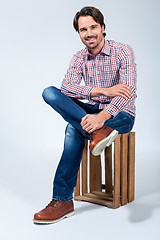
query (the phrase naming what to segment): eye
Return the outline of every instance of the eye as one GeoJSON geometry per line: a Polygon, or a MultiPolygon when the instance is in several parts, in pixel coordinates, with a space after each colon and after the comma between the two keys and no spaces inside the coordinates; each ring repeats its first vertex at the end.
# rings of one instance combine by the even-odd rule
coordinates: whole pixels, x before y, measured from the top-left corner
{"type": "Polygon", "coordinates": [[[92,29],[96,29],[97,27],[97,25],[92,25],[92,29]]]}
{"type": "Polygon", "coordinates": [[[81,27],[80,32],[85,32],[86,30],[86,28],[82,28],[81,27]]]}

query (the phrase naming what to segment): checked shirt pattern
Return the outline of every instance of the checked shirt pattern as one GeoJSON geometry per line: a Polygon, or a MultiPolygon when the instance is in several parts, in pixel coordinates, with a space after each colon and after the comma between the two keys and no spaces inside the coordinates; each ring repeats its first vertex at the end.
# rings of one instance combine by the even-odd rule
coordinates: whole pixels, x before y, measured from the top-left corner
{"type": "Polygon", "coordinates": [[[136,65],[134,55],[132,48],[128,45],[118,43],[112,40],[105,40],[104,46],[99,54],[95,56],[90,53],[87,48],[77,52],[73,57],[70,64],[61,86],[61,91],[70,97],[81,99],[88,99],[89,103],[93,105],[100,102],[99,108],[107,111],[113,116],[117,115],[121,111],[125,111],[135,117],[135,100],[137,96],[136,93],[136,84],[137,80],[136,65]],[[124,99],[123,97],[117,96],[113,98],[103,96],[95,97],[90,100],[90,93],[93,88],[107,88],[122,83],[126,83],[130,87],[132,91],[132,95],[130,99],[124,99]]]}

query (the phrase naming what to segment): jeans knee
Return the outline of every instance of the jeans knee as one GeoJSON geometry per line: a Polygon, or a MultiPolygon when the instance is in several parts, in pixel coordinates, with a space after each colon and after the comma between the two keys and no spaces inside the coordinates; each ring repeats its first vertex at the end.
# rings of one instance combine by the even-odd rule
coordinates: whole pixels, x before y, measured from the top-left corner
{"type": "Polygon", "coordinates": [[[42,93],[42,96],[45,102],[49,103],[51,101],[55,101],[58,95],[58,93],[60,90],[53,86],[52,86],[45,88],[42,93]]]}
{"type": "Polygon", "coordinates": [[[79,133],[78,132],[71,124],[68,124],[65,131],[65,140],[64,145],[66,150],[68,146],[69,147],[72,146],[72,152],[78,151],[76,150],[82,148],[83,148],[85,143],[85,141],[84,136],[79,133]]]}
{"type": "Polygon", "coordinates": [[[70,124],[69,124],[66,126],[65,135],[70,138],[71,137],[75,135],[76,135],[77,132],[75,128],[70,124]]]}

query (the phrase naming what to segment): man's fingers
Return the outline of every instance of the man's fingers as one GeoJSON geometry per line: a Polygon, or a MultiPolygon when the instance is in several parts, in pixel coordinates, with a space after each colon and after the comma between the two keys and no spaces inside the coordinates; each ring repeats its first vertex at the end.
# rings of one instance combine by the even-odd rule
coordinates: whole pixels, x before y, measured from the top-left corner
{"type": "Polygon", "coordinates": [[[131,93],[128,91],[123,91],[122,94],[126,96],[128,98],[132,97],[131,96],[131,93]]]}
{"type": "Polygon", "coordinates": [[[84,126],[86,123],[88,116],[87,115],[85,116],[81,119],[81,126],[84,126]]]}
{"type": "Polygon", "coordinates": [[[131,96],[131,91],[127,90],[125,93],[128,98],[132,97],[131,96]]]}
{"type": "Polygon", "coordinates": [[[91,127],[92,129],[92,124],[91,124],[89,120],[88,122],[88,119],[89,115],[85,115],[87,116],[83,117],[81,123],[82,129],[88,132],[88,129],[89,131],[91,127]]]}
{"type": "Polygon", "coordinates": [[[82,126],[82,127],[85,131],[89,126],[90,128],[90,123],[87,123],[82,126]]]}
{"type": "Polygon", "coordinates": [[[92,127],[90,126],[84,129],[84,130],[89,133],[90,133],[94,131],[92,127]]]}
{"type": "Polygon", "coordinates": [[[95,130],[92,128],[86,132],[91,133],[95,130]]]}
{"type": "Polygon", "coordinates": [[[131,92],[131,88],[126,85],[122,85],[121,88],[121,89],[131,92]]]}
{"type": "Polygon", "coordinates": [[[124,97],[126,99],[131,97],[132,93],[131,89],[132,88],[128,87],[127,83],[121,83],[123,84],[119,84],[118,87],[117,91],[117,95],[124,97]]]}
{"type": "Polygon", "coordinates": [[[125,98],[126,100],[128,97],[128,100],[131,96],[131,94],[126,92],[121,92],[120,95],[121,96],[125,98]]]}
{"type": "Polygon", "coordinates": [[[85,115],[81,120],[81,122],[85,121],[87,115],[85,115]]]}
{"type": "Polygon", "coordinates": [[[91,124],[87,123],[86,125],[82,126],[82,129],[89,133],[93,131],[93,126],[91,124]]]}
{"type": "Polygon", "coordinates": [[[123,95],[128,98],[130,98],[132,93],[130,88],[127,86],[122,86],[119,91],[119,93],[123,95]]]}
{"type": "Polygon", "coordinates": [[[89,119],[90,114],[87,114],[84,118],[83,116],[81,123],[82,129],[89,133],[93,132],[94,131],[94,127],[90,120],[89,119]]]}

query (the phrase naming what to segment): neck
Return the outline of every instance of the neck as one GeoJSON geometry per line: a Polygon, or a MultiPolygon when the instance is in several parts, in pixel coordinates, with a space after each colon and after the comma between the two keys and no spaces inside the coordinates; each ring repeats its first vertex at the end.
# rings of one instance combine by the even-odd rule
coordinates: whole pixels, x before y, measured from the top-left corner
{"type": "Polygon", "coordinates": [[[99,53],[102,49],[104,45],[104,37],[103,39],[99,45],[94,49],[88,49],[91,54],[95,55],[99,54],[99,53]]]}

